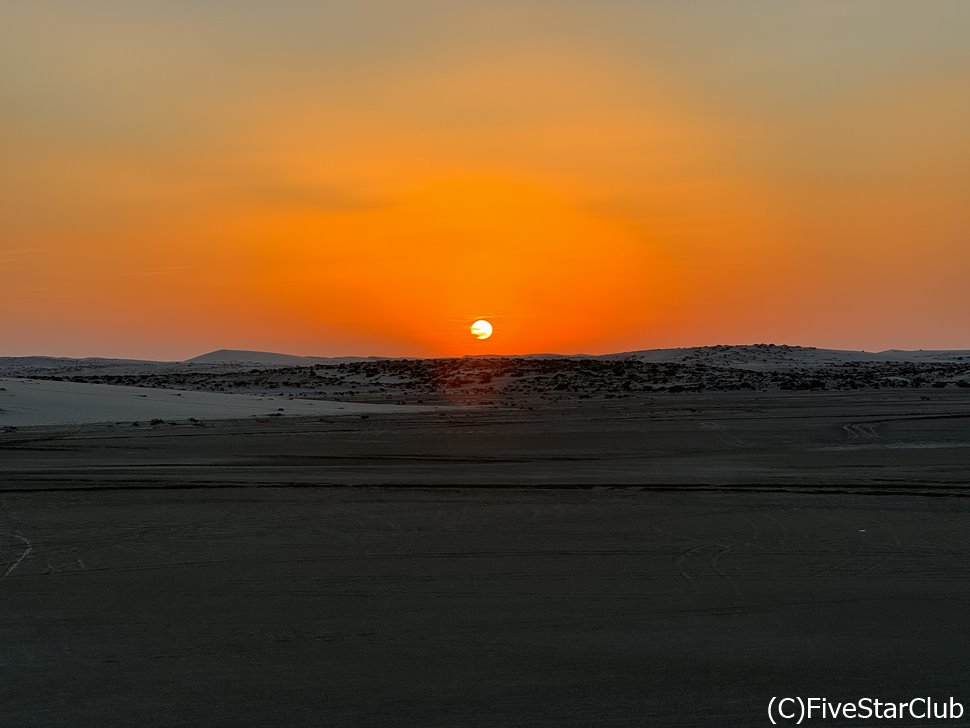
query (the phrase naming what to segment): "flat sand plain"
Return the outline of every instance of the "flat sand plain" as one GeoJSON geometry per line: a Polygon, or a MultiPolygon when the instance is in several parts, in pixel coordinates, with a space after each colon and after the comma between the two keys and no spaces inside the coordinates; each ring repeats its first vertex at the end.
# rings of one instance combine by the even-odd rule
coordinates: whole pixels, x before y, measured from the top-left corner
{"type": "Polygon", "coordinates": [[[688,726],[767,725],[767,701],[774,695],[905,700],[926,695],[970,701],[970,489],[970,395],[946,390],[925,399],[915,392],[673,395],[632,400],[537,405],[533,410],[471,409],[347,418],[264,418],[202,423],[24,428],[0,435],[0,700],[3,726],[688,726]]]}
{"type": "Polygon", "coordinates": [[[35,426],[163,420],[175,421],[194,419],[238,419],[261,416],[330,416],[397,411],[420,411],[430,409],[418,406],[400,407],[392,405],[325,401],[313,399],[295,400],[291,398],[175,389],[160,389],[128,386],[13,378],[0,378],[0,429],[7,430],[23,426],[35,426]]]}

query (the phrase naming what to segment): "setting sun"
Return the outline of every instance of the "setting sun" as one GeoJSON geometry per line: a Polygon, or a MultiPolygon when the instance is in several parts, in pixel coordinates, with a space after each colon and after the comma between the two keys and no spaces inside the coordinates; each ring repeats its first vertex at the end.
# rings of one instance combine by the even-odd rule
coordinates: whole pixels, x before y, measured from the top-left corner
{"type": "Polygon", "coordinates": [[[490,322],[483,320],[476,320],[470,327],[471,334],[481,341],[487,339],[493,334],[493,328],[490,322]]]}

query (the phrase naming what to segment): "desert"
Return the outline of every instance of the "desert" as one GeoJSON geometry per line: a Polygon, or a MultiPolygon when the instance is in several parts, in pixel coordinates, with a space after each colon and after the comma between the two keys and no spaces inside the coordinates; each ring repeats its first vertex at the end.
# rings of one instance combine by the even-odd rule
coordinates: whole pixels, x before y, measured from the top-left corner
{"type": "Polygon", "coordinates": [[[0,3],[0,728],[684,728],[970,726],[970,134],[970,0],[741,0],[465,0],[44,2],[0,3]]]}
{"type": "MultiPolygon", "coordinates": [[[[47,424],[7,425],[0,434],[0,566],[8,631],[2,658],[15,677],[4,684],[4,715],[16,724],[125,726],[187,724],[332,725],[742,725],[762,720],[767,700],[793,682],[825,696],[862,695],[875,680],[892,696],[923,689],[960,695],[966,606],[970,389],[959,386],[965,365],[933,362],[937,377],[905,361],[923,385],[822,389],[675,389],[684,371],[630,386],[629,369],[591,370],[587,359],[348,363],[261,369],[250,360],[203,373],[169,364],[167,374],[47,372],[44,379],[4,379],[5,405],[31,386],[118,392],[138,419],[47,424]],[[106,377],[126,379],[139,386],[63,381],[106,377]],[[445,382],[432,393],[419,382],[445,382]],[[187,410],[166,410],[172,398],[187,410]]],[[[798,377],[827,381],[830,363],[800,364],[798,377]]],[[[727,370],[790,375],[745,357],[727,370]]],[[[899,382],[898,361],[879,371],[899,382]]]]}

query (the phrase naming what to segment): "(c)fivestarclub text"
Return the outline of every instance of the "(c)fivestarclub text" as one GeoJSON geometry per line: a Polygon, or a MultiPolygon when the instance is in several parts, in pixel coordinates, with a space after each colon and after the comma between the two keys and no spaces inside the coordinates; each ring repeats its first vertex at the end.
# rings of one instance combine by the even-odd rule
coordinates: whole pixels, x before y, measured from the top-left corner
{"type": "Polygon", "coordinates": [[[930,697],[917,697],[902,701],[865,697],[849,701],[835,701],[819,697],[783,696],[773,696],[768,703],[768,717],[772,725],[800,725],[808,721],[851,720],[857,719],[870,720],[956,720],[962,718],[965,711],[962,703],[952,697],[937,699],[930,697]]]}

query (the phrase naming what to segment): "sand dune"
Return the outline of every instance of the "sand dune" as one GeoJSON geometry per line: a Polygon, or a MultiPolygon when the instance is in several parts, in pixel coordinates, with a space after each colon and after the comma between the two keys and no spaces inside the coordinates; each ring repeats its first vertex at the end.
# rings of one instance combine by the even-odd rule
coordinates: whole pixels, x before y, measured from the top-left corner
{"type": "Polygon", "coordinates": [[[294,401],[283,397],[270,397],[168,389],[150,389],[137,387],[23,379],[0,379],[0,426],[50,425],[161,419],[167,420],[204,419],[225,419],[255,416],[300,416],[354,414],[408,410],[415,411],[430,409],[426,407],[401,407],[393,405],[376,405],[309,400],[294,401]]]}
{"type": "Polygon", "coordinates": [[[970,361],[970,350],[890,350],[875,352],[767,344],[732,345],[646,350],[607,355],[603,357],[608,359],[633,357],[645,362],[695,364],[763,370],[861,363],[948,363],[970,361]]]}
{"type": "MultiPolygon", "coordinates": [[[[649,363],[698,364],[759,370],[825,366],[858,363],[970,363],[970,350],[891,350],[875,352],[767,344],[746,345],[725,345],[632,351],[598,355],[535,354],[511,357],[464,357],[460,359],[483,360],[502,358],[517,360],[603,360],[634,359],[649,363]]],[[[114,375],[183,372],[231,372],[249,369],[256,366],[261,368],[327,366],[355,363],[377,363],[409,360],[379,357],[349,356],[326,357],[293,355],[288,353],[220,349],[181,361],[155,361],[105,358],[101,357],[77,358],[40,356],[0,357],[0,373],[6,376],[79,375],[105,374],[114,375]]],[[[410,359],[410,361],[436,361],[431,359],[410,359]]]]}

